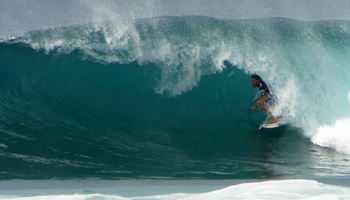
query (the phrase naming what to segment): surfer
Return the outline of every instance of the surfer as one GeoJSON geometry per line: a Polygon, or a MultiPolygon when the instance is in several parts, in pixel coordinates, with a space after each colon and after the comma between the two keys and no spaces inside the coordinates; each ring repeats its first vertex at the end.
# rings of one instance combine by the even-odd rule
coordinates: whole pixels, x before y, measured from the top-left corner
{"type": "Polygon", "coordinates": [[[253,86],[254,87],[258,87],[260,91],[260,95],[253,100],[259,102],[255,105],[251,107],[251,111],[253,111],[260,107],[263,110],[270,116],[270,120],[267,122],[265,123],[268,124],[277,123],[277,119],[273,116],[269,108],[270,107],[274,105],[276,103],[275,98],[272,93],[269,86],[263,81],[259,75],[255,74],[251,76],[251,82],[253,86]]]}

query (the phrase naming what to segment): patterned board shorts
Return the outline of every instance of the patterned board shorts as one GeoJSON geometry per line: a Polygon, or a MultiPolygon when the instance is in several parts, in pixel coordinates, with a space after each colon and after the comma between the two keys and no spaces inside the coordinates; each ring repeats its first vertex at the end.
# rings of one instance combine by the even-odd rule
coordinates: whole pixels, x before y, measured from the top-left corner
{"type": "Polygon", "coordinates": [[[277,105],[276,99],[272,97],[270,97],[266,99],[265,102],[269,107],[273,107],[277,105]]]}

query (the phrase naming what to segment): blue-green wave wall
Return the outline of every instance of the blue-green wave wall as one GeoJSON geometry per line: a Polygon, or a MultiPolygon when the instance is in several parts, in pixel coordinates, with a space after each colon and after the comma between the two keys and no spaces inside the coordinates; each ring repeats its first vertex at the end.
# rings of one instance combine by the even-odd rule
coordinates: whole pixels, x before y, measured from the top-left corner
{"type": "Polygon", "coordinates": [[[1,179],[24,178],[183,178],[265,178],[286,175],[284,170],[277,172],[269,166],[280,165],[286,158],[293,165],[301,160],[291,158],[298,154],[307,163],[303,157],[312,144],[302,135],[313,135],[316,127],[348,115],[343,108],[348,107],[347,94],[350,86],[347,80],[350,74],[348,66],[349,22],[303,22],[286,19],[239,20],[233,21],[202,17],[163,17],[141,20],[110,22],[34,31],[23,35],[4,38],[0,44],[0,103],[1,115],[0,159],[1,179]],[[251,86],[250,74],[258,72],[274,89],[280,101],[274,112],[290,120],[289,126],[273,131],[273,138],[262,136],[257,127],[266,118],[262,111],[250,112],[257,89],[251,86]],[[281,137],[286,140],[274,140],[281,137]]]}

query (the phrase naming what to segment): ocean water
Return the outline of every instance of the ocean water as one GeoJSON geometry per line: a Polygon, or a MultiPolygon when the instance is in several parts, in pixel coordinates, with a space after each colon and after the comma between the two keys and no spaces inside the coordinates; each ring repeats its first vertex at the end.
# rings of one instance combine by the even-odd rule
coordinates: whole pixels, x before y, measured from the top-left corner
{"type": "MultiPolygon", "coordinates": [[[[53,192],[28,192],[23,185],[30,184],[46,185],[29,180],[66,180],[66,188],[70,189],[71,180],[110,180],[116,184],[128,180],[159,180],[171,188],[175,188],[171,180],[183,179],[185,185],[194,180],[200,185],[207,180],[263,180],[259,183],[226,182],[202,189],[169,191],[170,196],[155,186],[151,195],[163,194],[162,199],[230,199],[232,195],[238,198],[325,198],[349,198],[350,154],[350,65],[350,21],[318,21],[308,22],[282,18],[226,20],[200,16],[188,16],[170,17],[165,16],[146,19],[117,20],[38,30],[0,38],[0,178],[3,185],[11,184],[11,180],[19,179],[21,184],[2,190],[3,198],[38,195],[71,195],[66,198],[120,199],[141,196],[136,199],[157,199],[142,192],[132,195],[110,192],[114,189],[100,192],[80,190],[73,192],[53,188],[53,192]],[[260,110],[251,113],[252,100],[259,91],[251,86],[250,75],[256,72],[271,85],[280,102],[272,112],[276,115],[282,115],[289,124],[272,130],[257,130],[267,116],[260,110]],[[210,193],[205,192],[229,186],[233,186],[210,193]],[[246,188],[254,187],[258,189],[249,192],[246,188]],[[271,193],[266,193],[266,188],[271,188],[271,193]],[[73,196],[75,192],[83,196],[73,196]]],[[[89,182],[89,187],[96,184],[89,182]]]]}

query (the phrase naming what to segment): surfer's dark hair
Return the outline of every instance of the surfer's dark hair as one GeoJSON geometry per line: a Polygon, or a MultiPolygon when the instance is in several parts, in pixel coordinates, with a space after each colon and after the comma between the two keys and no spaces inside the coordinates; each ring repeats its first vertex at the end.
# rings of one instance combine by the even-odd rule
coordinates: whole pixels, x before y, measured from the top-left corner
{"type": "Polygon", "coordinates": [[[258,80],[261,80],[260,76],[256,74],[254,74],[250,77],[253,78],[254,78],[258,80]]]}

